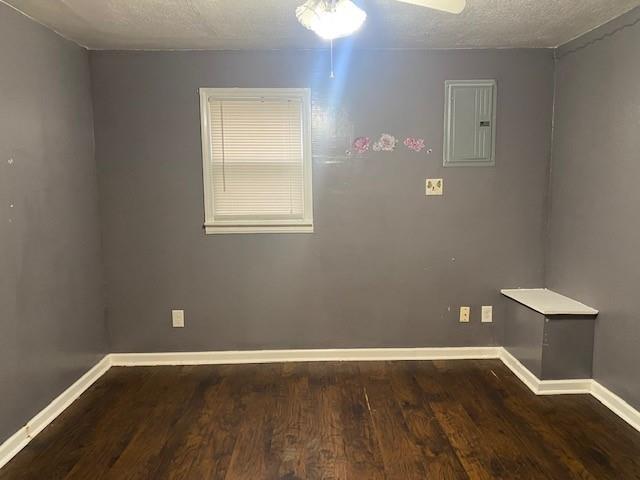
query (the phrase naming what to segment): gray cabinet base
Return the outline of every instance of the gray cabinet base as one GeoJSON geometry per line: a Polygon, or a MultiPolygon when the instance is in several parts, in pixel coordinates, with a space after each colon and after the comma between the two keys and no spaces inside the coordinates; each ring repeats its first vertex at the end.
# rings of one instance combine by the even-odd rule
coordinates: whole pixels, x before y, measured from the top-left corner
{"type": "Polygon", "coordinates": [[[507,307],[507,320],[505,324],[505,348],[541,380],[592,378],[593,346],[595,316],[557,315],[547,316],[514,301],[509,301],[507,307]]]}

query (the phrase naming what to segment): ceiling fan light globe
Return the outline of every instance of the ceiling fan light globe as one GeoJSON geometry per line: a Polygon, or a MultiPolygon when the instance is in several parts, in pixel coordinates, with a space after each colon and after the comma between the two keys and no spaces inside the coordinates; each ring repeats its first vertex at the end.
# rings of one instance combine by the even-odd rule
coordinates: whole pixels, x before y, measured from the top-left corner
{"type": "Polygon", "coordinates": [[[299,22],[308,29],[312,31],[325,40],[332,40],[345,37],[351,35],[361,28],[367,17],[366,13],[350,0],[336,0],[334,4],[329,0],[309,0],[296,9],[296,16],[299,22]]]}

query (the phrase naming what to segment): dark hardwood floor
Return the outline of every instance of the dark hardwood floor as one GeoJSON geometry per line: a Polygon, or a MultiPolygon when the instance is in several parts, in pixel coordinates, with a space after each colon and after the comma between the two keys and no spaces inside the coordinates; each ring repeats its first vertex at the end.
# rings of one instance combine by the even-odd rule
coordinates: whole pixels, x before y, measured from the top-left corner
{"type": "Polygon", "coordinates": [[[257,365],[113,368],[0,471],[0,479],[297,479],[579,479],[640,479],[640,435],[591,397],[584,395],[536,397],[498,361],[438,361],[430,362],[315,363],[257,365]]]}

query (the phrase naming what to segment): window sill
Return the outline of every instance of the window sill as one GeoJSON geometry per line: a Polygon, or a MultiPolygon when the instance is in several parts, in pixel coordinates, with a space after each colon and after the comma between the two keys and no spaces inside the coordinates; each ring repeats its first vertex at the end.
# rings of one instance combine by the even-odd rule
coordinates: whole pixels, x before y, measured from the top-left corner
{"type": "Polygon", "coordinates": [[[293,233],[313,233],[314,229],[313,225],[266,225],[262,226],[258,225],[244,226],[237,226],[219,225],[215,226],[211,225],[205,225],[204,227],[206,235],[215,234],[249,234],[268,233],[272,234],[293,233]]]}

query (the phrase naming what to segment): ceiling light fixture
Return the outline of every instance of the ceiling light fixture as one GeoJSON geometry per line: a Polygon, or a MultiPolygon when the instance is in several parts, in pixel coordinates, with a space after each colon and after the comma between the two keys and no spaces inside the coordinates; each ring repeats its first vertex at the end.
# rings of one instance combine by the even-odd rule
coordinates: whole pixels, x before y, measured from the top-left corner
{"type": "Polygon", "coordinates": [[[308,29],[312,31],[325,40],[332,40],[348,36],[354,33],[362,26],[366,19],[367,14],[350,0],[309,0],[296,9],[296,16],[299,22],[308,29]]]}
{"type": "MultiPolygon", "coordinates": [[[[367,17],[366,12],[360,8],[351,0],[308,0],[296,9],[296,17],[303,26],[314,32],[323,39],[331,41],[331,72],[330,77],[334,79],[333,64],[333,40],[349,36],[356,32],[364,23],[367,17]]],[[[466,0],[396,0],[398,1],[432,9],[456,14],[461,13],[466,5],[466,0]]]]}

